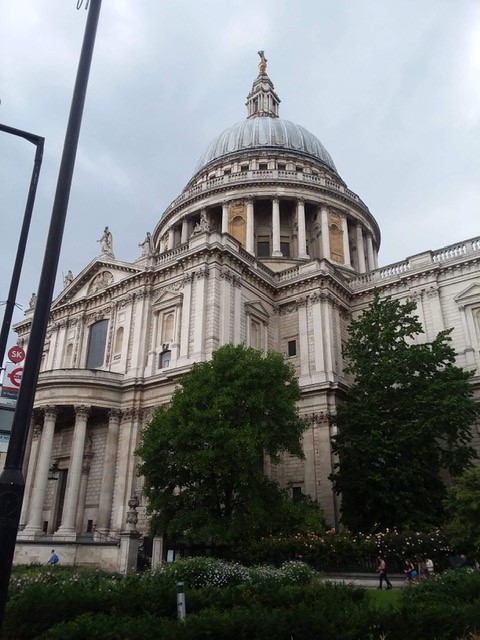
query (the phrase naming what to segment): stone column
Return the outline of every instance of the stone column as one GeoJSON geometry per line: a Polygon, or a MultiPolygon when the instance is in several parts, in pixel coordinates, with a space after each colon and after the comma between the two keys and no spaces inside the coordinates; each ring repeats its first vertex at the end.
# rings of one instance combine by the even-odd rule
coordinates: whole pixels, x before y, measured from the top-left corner
{"type": "Polygon", "coordinates": [[[320,210],[321,230],[321,254],[322,259],[330,259],[330,240],[329,233],[328,214],[328,210],[326,205],[322,205],[320,210]]]}
{"type": "Polygon", "coordinates": [[[187,242],[189,237],[189,222],[187,218],[182,219],[181,234],[181,243],[183,244],[187,242]]]}
{"type": "Polygon", "coordinates": [[[247,209],[246,213],[247,217],[246,222],[246,250],[253,255],[255,254],[254,245],[254,203],[253,199],[248,199],[246,202],[247,209]]]}
{"type": "Polygon", "coordinates": [[[305,213],[305,207],[303,199],[298,199],[296,208],[297,212],[298,240],[298,258],[303,259],[309,259],[309,255],[307,254],[306,243],[306,236],[305,213]]]}
{"type": "Polygon", "coordinates": [[[357,252],[359,273],[365,273],[366,271],[365,253],[363,233],[362,226],[357,223],[356,228],[357,252]]]}
{"type": "Polygon", "coordinates": [[[75,526],[83,464],[83,460],[87,422],[90,410],[90,407],[83,405],[76,405],[74,408],[76,417],[70,459],[70,463],[65,496],[65,503],[61,525],[55,535],[64,539],[70,539],[75,540],[76,536],[75,526]]]}
{"type": "Polygon", "coordinates": [[[349,242],[348,223],[347,216],[343,214],[342,219],[343,242],[344,258],[344,264],[351,267],[351,259],[349,242]]]}
{"type": "Polygon", "coordinates": [[[222,204],[222,223],[221,232],[224,233],[228,233],[228,221],[229,205],[228,201],[224,201],[222,204]]]}
{"type": "Polygon", "coordinates": [[[175,235],[175,231],[173,227],[170,227],[168,230],[168,250],[170,250],[174,248],[175,235]]]}
{"type": "Polygon", "coordinates": [[[48,478],[49,469],[51,464],[55,425],[58,409],[55,405],[47,405],[45,409],[44,422],[38,457],[38,461],[35,476],[34,486],[32,492],[30,508],[26,526],[22,533],[22,537],[31,537],[43,533],[43,521],[42,516],[48,478]]]}
{"type": "Polygon", "coordinates": [[[102,477],[98,510],[96,522],[96,528],[100,534],[105,535],[110,530],[110,521],[115,478],[115,469],[117,456],[119,432],[119,428],[122,412],[117,409],[111,409],[109,412],[108,430],[106,443],[102,477]]]}
{"type": "Polygon", "coordinates": [[[37,424],[30,428],[32,432],[32,439],[27,461],[28,462],[26,472],[24,472],[25,478],[25,488],[19,527],[22,531],[29,521],[27,521],[29,510],[30,500],[33,488],[35,484],[34,479],[35,470],[37,465],[41,435],[41,429],[37,424]]]}
{"type": "Polygon", "coordinates": [[[366,242],[367,246],[368,268],[369,271],[373,271],[375,268],[375,262],[373,244],[372,235],[369,233],[367,233],[366,242]]]}
{"type": "Polygon", "coordinates": [[[272,198],[272,257],[281,257],[282,255],[280,248],[280,221],[279,198],[272,198]]]}

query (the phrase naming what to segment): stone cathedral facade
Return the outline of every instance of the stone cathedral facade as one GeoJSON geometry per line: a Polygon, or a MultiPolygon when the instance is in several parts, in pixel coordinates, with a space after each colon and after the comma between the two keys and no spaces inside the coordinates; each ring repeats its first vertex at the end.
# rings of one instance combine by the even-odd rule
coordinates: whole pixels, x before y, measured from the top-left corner
{"type": "MultiPolygon", "coordinates": [[[[285,486],[319,500],[331,525],[338,524],[338,508],[328,477],[332,470],[331,431],[327,420],[348,387],[342,356],[350,319],[368,306],[375,286],[385,295],[414,300],[428,341],[443,329],[453,327],[453,342],[460,366],[474,370],[473,390],[480,399],[480,237],[434,251],[428,250],[396,264],[377,266],[381,230],[366,204],[347,186],[321,142],[305,128],[279,117],[279,98],[268,75],[262,51],[259,71],[247,99],[247,118],[225,130],[210,143],[181,194],[167,207],[151,235],[147,234],[135,263],[116,260],[108,227],[101,240],[101,254],[74,278],[67,276],[64,289],[52,304],[27,454],[26,485],[16,562],[43,559],[43,545],[60,547],[71,562],[92,562],[112,569],[118,564],[116,544],[126,525],[131,495],[139,496],[138,532],[147,532],[142,496],[142,479],[136,476],[137,459],[134,454],[141,430],[157,406],[168,402],[178,381],[193,363],[210,359],[212,352],[226,343],[241,343],[260,349],[284,352],[296,370],[302,391],[299,411],[309,424],[304,436],[305,461],[287,457],[276,468],[265,462],[265,471],[285,486]],[[58,480],[49,479],[51,468],[58,470],[58,480]]],[[[19,343],[27,349],[32,313],[31,309],[16,327],[19,343]]],[[[480,444],[476,425],[472,425],[475,443],[480,444]]]]}

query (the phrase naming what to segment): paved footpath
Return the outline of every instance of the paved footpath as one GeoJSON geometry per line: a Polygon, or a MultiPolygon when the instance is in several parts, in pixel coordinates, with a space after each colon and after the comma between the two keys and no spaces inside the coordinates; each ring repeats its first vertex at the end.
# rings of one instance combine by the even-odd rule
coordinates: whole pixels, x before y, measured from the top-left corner
{"type": "MultiPolygon", "coordinates": [[[[363,573],[327,573],[326,577],[329,581],[338,582],[343,582],[364,588],[371,589],[377,589],[379,582],[379,578],[377,574],[363,573]]],[[[400,589],[404,587],[405,583],[405,577],[401,574],[389,574],[389,579],[394,589],[400,589]]],[[[383,587],[386,588],[385,581],[383,587]]]]}

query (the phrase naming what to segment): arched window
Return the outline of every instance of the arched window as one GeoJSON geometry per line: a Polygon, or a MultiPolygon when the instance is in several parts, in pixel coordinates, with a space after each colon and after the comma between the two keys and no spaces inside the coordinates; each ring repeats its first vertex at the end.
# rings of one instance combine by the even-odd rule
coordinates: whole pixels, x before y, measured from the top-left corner
{"type": "Polygon", "coordinates": [[[71,368],[72,366],[73,347],[73,343],[69,343],[66,349],[65,356],[65,360],[64,364],[65,368],[71,368]]]}
{"type": "Polygon", "coordinates": [[[122,350],[124,333],[124,328],[120,326],[117,330],[115,338],[114,349],[114,356],[117,355],[121,354],[122,350]]]}
{"type": "Polygon", "coordinates": [[[255,349],[261,349],[261,337],[260,332],[261,328],[259,323],[253,320],[252,319],[250,330],[250,346],[255,349]]]}
{"type": "Polygon", "coordinates": [[[171,350],[167,350],[162,352],[159,356],[159,368],[165,368],[169,367],[170,362],[171,358],[171,350]]]}
{"type": "Polygon", "coordinates": [[[86,369],[93,369],[101,367],[104,363],[105,350],[108,326],[108,320],[101,320],[91,325],[90,329],[87,354],[86,369]]]}
{"type": "Polygon", "coordinates": [[[174,312],[170,312],[163,315],[162,330],[162,343],[167,343],[173,341],[174,333],[174,312]]]}

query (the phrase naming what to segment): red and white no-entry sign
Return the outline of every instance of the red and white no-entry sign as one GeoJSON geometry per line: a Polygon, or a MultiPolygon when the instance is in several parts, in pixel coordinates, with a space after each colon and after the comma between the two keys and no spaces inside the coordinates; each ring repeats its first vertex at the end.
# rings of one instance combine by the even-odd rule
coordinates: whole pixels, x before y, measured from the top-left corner
{"type": "Polygon", "coordinates": [[[16,363],[22,362],[25,358],[25,352],[22,347],[18,346],[14,346],[9,349],[8,353],[8,357],[11,362],[16,363]]]}

